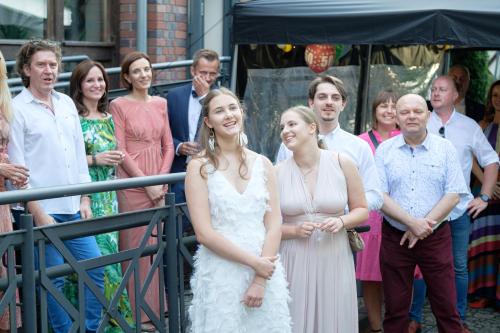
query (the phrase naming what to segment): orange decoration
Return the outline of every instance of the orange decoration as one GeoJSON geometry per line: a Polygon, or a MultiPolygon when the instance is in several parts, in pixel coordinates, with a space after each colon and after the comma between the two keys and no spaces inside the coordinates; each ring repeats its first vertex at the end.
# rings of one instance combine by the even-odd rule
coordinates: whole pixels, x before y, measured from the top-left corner
{"type": "Polygon", "coordinates": [[[326,44],[311,44],[306,47],[305,54],[305,60],[311,70],[318,74],[325,71],[332,65],[335,58],[335,46],[326,44]]]}

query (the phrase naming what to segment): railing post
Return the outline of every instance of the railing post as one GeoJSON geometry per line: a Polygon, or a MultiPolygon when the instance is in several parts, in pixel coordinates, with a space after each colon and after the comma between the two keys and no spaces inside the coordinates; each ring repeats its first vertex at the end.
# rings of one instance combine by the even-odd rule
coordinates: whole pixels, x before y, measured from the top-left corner
{"type": "Polygon", "coordinates": [[[23,322],[23,331],[37,333],[36,295],[35,274],[34,251],[33,220],[33,216],[30,214],[22,214],[20,218],[21,228],[25,230],[24,239],[24,243],[21,250],[22,266],[22,288],[23,314],[22,318],[23,322]]]}
{"type": "Polygon", "coordinates": [[[167,243],[166,250],[166,269],[168,298],[169,324],[169,333],[179,332],[180,325],[179,304],[179,290],[178,285],[179,283],[178,274],[177,251],[176,224],[175,193],[166,193],[166,203],[169,208],[169,213],[165,228],[166,232],[166,239],[167,243]]]}

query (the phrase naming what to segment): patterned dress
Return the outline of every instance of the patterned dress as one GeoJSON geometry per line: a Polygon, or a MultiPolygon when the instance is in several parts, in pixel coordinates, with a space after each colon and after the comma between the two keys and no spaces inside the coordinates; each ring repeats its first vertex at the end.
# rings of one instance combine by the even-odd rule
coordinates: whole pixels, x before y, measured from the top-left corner
{"type": "MultiPolygon", "coordinates": [[[[468,290],[469,296],[473,299],[482,299],[487,301],[483,305],[490,305],[500,311],[500,199],[492,199],[487,207],[471,225],[468,252],[468,261],[469,281],[468,290]]],[[[500,145],[499,124],[495,123],[490,123],[483,131],[493,149],[500,155],[500,145]]],[[[480,193],[480,183],[473,187],[476,193],[480,193]]]]}
{"type": "MultiPolygon", "coordinates": [[[[111,116],[103,119],[94,119],[80,118],[85,146],[86,155],[96,154],[105,151],[116,150],[116,143],[114,123],[111,116]]],[[[115,191],[108,192],[97,193],[91,194],[91,208],[93,217],[97,217],[113,215],[118,213],[118,205],[115,191]]],[[[109,300],[113,297],[122,280],[122,272],[120,264],[113,264],[105,267],[105,296],[109,300]]],[[[96,241],[103,256],[118,252],[118,232],[112,232],[104,234],[96,235],[96,241]]],[[[111,166],[90,166],[89,171],[92,181],[101,181],[113,179],[115,175],[115,167],[111,166]]],[[[133,317],[126,289],[121,296],[118,305],[119,312],[130,325],[134,325],[133,317]]],[[[76,275],[71,275],[65,286],[65,294],[74,305],[78,305],[78,289],[75,283],[76,275]]],[[[105,332],[109,333],[122,332],[122,331],[113,320],[110,320],[111,325],[106,326],[105,332]]]]}

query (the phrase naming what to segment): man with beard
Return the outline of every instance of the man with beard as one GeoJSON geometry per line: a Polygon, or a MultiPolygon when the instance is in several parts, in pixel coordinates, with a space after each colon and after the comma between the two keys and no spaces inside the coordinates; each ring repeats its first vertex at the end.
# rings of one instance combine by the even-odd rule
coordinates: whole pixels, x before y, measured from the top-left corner
{"type": "MultiPolygon", "coordinates": [[[[341,129],[338,118],[340,114],[345,108],[347,101],[347,94],[342,81],[336,77],[330,76],[319,76],[309,84],[308,101],[309,106],[313,109],[318,119],[320,136],[323,141],[327,146],[331,150],[348,155],[355,163],[359,171],[362,178],[369,210],[377,210],[382,206],[383,200],[380,190],[379,181],[376,168],[371,150],[367,142],[341,129]]],[[[277,163],[286,159],[292,156],[292,152],[286,148],[285,144],[281,144],[276,160],[277,163]]]]}

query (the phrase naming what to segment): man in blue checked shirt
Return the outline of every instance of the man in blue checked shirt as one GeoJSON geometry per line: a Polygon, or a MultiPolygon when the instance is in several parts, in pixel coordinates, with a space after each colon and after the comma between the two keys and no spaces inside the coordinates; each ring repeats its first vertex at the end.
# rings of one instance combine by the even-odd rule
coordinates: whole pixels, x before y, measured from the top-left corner
{"type": "Polygon", "coordinates": [[[384,321],[384,333],[399,333],[408,331],[409,317],[408,312],[412,296],[412,285],[415,266],[418,264],[429,286],[429,298],[440,332],[462,332],[462,325],[456,307],[455,286],[449,214],[461,199],[470,195],[457,156],[456,150],[449,141],[427,132],[426,128],[430,115],[424,99],[418,95],[410,94],[400,98],[396,106],[396,117],[401,130],[401,134],[386,141],[379,146],[376,153],[376,163],[380,178],[384,200],[382,211],[384,215],[380,261],[386,305],[386,311],[384,321]]]}
{"type": "MultiPolygon", "coordinates": [[[[470,184],[471,171],[474,157],[483,170],[483,179],[480,194],[475,198],[469,198],[460,202],[450,214],[451,222],[452,248],[453,252],[457,305],[457,309],[463,324],[466,318],[468,283],[467,255],[471,222],[471,218],[476,218],[482,211],[486,209],[496,183],[498,171],[498,155],[489,143],[480,126],[472,119],[458,112],[454,104],[460,94],[452,78],[447,76],[440,76],[433,81],[431,89],[431,102],[433,109],[427,127],[428,131],[449,140],[457,150],[457,154],[466,183],[470,184]]],[[[414,295],[410,315],[412,326],[420,326],[422,319],[422,310],[425,297],[425,284],[419,280],[414,283],[414,295]]],[[[465,329],[463,333],[470,333],[470,329],[465,329]]]]}

